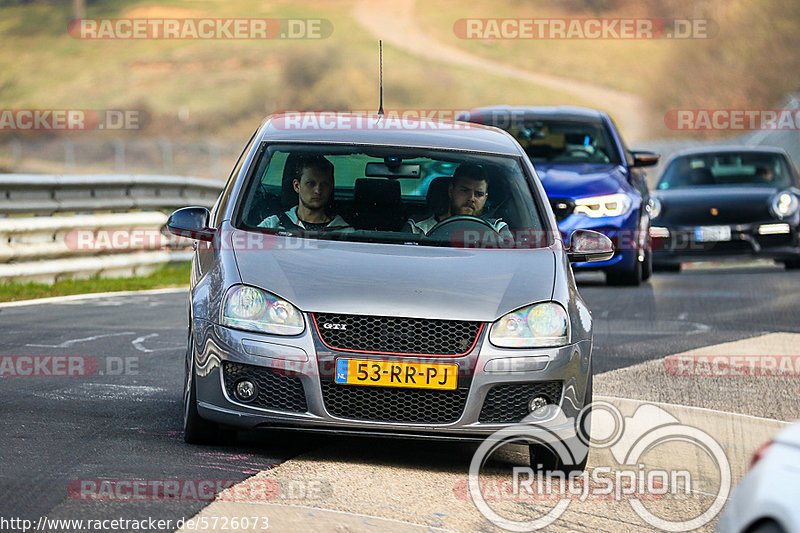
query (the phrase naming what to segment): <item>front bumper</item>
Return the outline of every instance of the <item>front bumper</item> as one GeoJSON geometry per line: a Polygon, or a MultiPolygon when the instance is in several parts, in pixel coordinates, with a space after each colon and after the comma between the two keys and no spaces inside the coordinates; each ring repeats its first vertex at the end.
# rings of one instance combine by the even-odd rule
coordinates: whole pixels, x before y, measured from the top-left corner
{"type": "Polygon", "coordinates": [[[665,228],[670,234],[663,237],[651,235],[654,264],[675,264],[681,262],[709,259],[731,259],[760,257],[778,260],[796,260],[800,255],[800,247],[798,239],[798,228],[787,224],[789,228],[788,233],[760,234],[760,227],[774,227],[781,222],[772,220],[757,223],[722,225],[730,228],[730,240],[716,241],[702,241],[698,239],[698,228],[691,226],[675,226],[663,228],[654,223],[651,232],[663,234],[665,228]]]}
{"type": "MultiPolygon", "coordinates": [[[[383,436],[399,436],[457,440],[480,440],[511,423],[522,421],[527,413],[519,410],[533,395],[543,394],[559,404],[565,416],[575,418],[583,407],[590,363],[591,340],[584,340],[559,348],[522,350],[497,348],[488,343],[486,328],[481,332],[477,344],[468,354],[458,357],[412,357],[412,361],[453,362],[459,365],[458,390],[448,391],[334,384],[332,377],[336,359],[342,357],[365,359],[407,361],[410,357],[338,352],[324,348],[310,327],[300,336],[288,338],[229,329],[201,320],[193,320],[198,412],[202,417],[227,426],[244,429],[268,428],[383,436]],[[259,387],[271,390],[271,394],[249,404],[237,400],[232,393],[232,385],[242,374],[265,380],[259,387]],[[488,372],[483,367],[492,359],[513,359],[521,356],[540,358],[542,370],[488,372]]],[[[574,429],[553,427],[556,432],[574,429]]],[[[542,420],[534,420],[537,424],[548,425],[542,420]]]]}

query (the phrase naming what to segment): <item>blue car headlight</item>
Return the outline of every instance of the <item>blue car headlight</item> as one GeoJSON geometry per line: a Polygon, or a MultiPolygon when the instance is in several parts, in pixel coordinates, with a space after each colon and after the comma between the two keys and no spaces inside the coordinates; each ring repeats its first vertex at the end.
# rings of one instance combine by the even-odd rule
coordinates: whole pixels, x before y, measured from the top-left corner
{"type": "Polygon", "coordinates": [[[513,348],[522,347],[530,348],[535,347],[548,347],[561,346],[569,343],[569,319],[566,311],[560,304],[553,302],[547,302],[529,306],[507,314],[492,324],[489,336],[490,342],[496,346],[513,348]]]}
{"type": "Polygon", "coordinates": [[[241,285],[230,287],[224,299],[221,321],[222,325],[238,329],[281,335],[297,335],[303,332],[305,328],[301,312],[292,304],[280,298],[265,291],[252,287],[241,285]]]}
{"type": "Polygon", "coordinates": [[[574,212],[584,214],[592,218],[613,217],[622,215],[630,209],[632,203],[630,198],[627,195],[620,193],[615,194],[575,199],[575,205],[574,212]]]}

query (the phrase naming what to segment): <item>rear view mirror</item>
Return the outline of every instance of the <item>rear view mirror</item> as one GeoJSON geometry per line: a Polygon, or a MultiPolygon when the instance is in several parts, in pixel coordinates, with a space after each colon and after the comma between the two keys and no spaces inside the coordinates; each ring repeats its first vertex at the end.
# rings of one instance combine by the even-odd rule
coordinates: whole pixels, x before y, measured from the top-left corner
{"type": "Polygon", "coordinates": [[[656,165],[659,161],[661,156],[657,153],[649,151],[630,151],[631,155],[633,158],[633,167],[645,167],[652,166],[656,165]]]}
{"type": "Polygon", "coordinates": [[[404,163],[390,164],[374,162],[370,162],[366,164],[365,176],[370,177],[401,178],[414,178],[418,179],[420,176],[420,164],[404,163]]]}
{"type": "Polygon", "coordinates": [[[171,233],[179,236],[206,241],[213,241],[215,230],[208,227],[209,216],[210,216],[209,210],[204,207],[187,207],[178,210],[172,213],[167,222],[167,227],[171,233]]]}
{"type": "Polygon", "coordinates": [[[567,251],[568,259],[572,262],[589,262],[604,261],[612,258],[614,254],[614,249],[612,241],[606,236],[601,233],[592,230],[578,229],[571,234],[570,241],[570,245],[567,251]]]}

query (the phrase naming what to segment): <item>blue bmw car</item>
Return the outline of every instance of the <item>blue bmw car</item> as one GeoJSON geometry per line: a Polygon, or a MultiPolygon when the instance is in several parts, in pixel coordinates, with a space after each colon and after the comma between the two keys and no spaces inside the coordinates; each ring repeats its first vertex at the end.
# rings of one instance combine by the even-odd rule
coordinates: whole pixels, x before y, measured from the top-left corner
{"type": "Polygon", "coordinates": [[[554,107],[531,107],[491,106],[473,109],[460,115],[458,120],[498,127],[510,133],[522,146],[535,168],[543,184],[563,235],[568,236],[576,229],[589,229],[601,232],[611,238],[617,251],[611,259],[602,262],[573,264],[574,269],[603,269],[610,285],[638,285],[652,274],[652,262],[649,238],[649,193],[641,167],[656,165],[660,157],[657,153],[629,150],[611,118],[605,112],[581,107],[564,106],[554,107]]]}

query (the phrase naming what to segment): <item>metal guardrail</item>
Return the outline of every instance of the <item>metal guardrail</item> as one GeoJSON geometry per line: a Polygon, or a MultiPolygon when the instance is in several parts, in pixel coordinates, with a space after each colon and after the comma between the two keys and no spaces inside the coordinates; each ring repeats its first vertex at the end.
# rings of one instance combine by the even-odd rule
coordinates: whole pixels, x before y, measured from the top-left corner
{"type": "Polygon", "coordinates": [[[146,175],[36,175],[0,174],[0,215],[17,214],[48,215],[65,212],[124,211],[141,209],[160,210],[171,210],[188,205],[202,205],[210,207],[219,195],[222,186],[220,182],[190,177],[146,175]]]}
{"type": "Polygon", "coordinates": [[[191,241],[169,235],[164,228],[169,211],[191,205],[212,206],[221,191],[222,182],[178,176],[122,175],[0,175],[0,281],[52,281],[63,278],[77,277],[144,274],[167,262],[188,260],[191,255],[191,241]]]}

